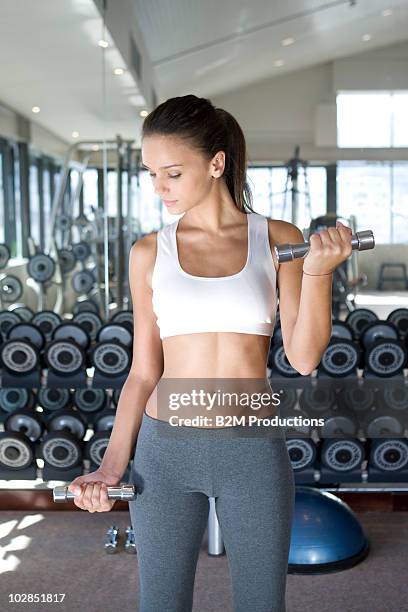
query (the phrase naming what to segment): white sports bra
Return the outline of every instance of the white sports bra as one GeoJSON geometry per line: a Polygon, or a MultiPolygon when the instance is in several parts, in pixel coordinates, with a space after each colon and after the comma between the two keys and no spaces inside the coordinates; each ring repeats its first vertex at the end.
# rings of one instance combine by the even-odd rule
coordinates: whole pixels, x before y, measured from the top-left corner
{"type": "Polygon", "coordinates": [[[269,244],[267,218],[257,213],[248,213],[248,248],[246,264],[240,272],[229,276],[217,277],[205,277],[190,275],[182,269],[179,262],[176,235],[179,220],[162,228],[157,235],[157,254],[152,275],[153,309],[156,316],[161,339],[171,336],[208,332],[235,332],[249,334],[272,336],[276,317],[277,303],[276,272],[269,244]]]}

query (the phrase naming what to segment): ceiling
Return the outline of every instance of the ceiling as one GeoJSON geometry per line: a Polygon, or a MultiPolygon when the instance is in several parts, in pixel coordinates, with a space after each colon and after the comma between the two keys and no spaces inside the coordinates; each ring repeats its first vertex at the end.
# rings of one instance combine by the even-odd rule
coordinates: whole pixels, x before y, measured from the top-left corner
{"type": "Polygon", "coordinates": [[[267,78],[291,71],[398,42],[408,39],[408,0],[402,0],[284,0],[173,0],[169,2],[161,0],[133,0],[138,21],[145,38],[145,42],[155,69],[159,93],[162,98],[194,92],[198,95],[212,96],[267,78]],[[296,39],[293,45],[283,47],[281,41],[290,37],[296,39]],[[381,12],[392,8],[393,15],[384,17],[381,12]],[[371,41],[361,41],[364,34],[371,34],[371,41]],[[275,66],[273,62],[283,60],[283,65],[275,66]]]}
{"type": "MultiPolygon", "coordinates": [[[[348,0],[108,0],[116,2],[132,2],[134,14],[153,64],[157,91],[159,99],[191,92],[201,95],[212,96],[291,71],[403,41],[408,39],[408,0],[357,0],[354,4],[348,0]],[[291,36],[296,40],[291,46],[282,46],[282,40],[291,36]],[[392,9],[393,14],[385,18],[381,13],[386,9],[392,9]],[[370,41],[361,41],[364,34],[371,34],[370,41]],[[274,65],[280,59],[284,65],[274,65]]],[[[119,133],[127,139],[137,136],[141,120],[138,113],[144,101],[130,71],[119,77],[113,75],[113,68],[122,65],[124,61],[114,45],[104,53],[97,44],[102,33],[100,16],[92,0],[0,0],[0,102],[41,125],[68,142],[73,142],[72,131],[79,131],[80,139],[113,138],[119,133]],[[39,115],[33,115],[31,109],[36,104],[42,109],[39,115]],[[103,75],[105,73],[106,101],[103,95],[103,75]],[[102,62],[103,52],[106,63],[104,73],[102,62]]]]}

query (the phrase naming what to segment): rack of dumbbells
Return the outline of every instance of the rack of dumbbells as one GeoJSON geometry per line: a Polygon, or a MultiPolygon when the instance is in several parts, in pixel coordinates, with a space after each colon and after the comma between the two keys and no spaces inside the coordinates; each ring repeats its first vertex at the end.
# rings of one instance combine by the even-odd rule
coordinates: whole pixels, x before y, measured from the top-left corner
{"type": "Polygon", "coordinates": [[[285,355],[279,320],[277,323],[268,358],[268,371],[272,390],[280,393],[279,417],[292,419],[286,422],[287,445],[297,483],[334,491],[404,490],[408,485],[408,441],[407,437],[408,393],[407,361],[408,339],[408,308],[399,308],[391,312],[385,320],[380,320],[374,312],[365,308],[357,308],[349,313],[345,321],[333,320],[331,339],[315,372],[308,376],[302,376],[292,368],[285,355]]]}

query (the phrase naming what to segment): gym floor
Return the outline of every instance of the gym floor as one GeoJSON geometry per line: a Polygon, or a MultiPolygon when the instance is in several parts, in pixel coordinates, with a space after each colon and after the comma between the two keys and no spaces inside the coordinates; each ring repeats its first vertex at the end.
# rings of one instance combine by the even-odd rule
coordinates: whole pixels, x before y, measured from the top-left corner
{"type": "MultiPolygon", "coordinates": [[[[137,555],[126,554],[122,548],[127,515],[120,511],[90,515],[82,512],[12,512],[2,511],[0,515],[1,533],[1,570],[7,586],[2,588],[2,600],[10,593],[65,593],[64,601],[60,603],[30,605],[30,610],[54,610],[74,612],[85,609],[89,612],[117,612],[118,608],[137,611],[138,589],[137,555]],[[120,549],[117,553],[109,555],[104,552],[103,545],[107,528],[113,524],[119,526],[120,549]]],[[[339,572],[315,576],[287,575],[287,612],[303,610],[327,612],[402,612],[408,609],[408,512],[357,512],[370,543],[370,552],[364,561],[352,568],[339,572]]],[[[193,612],[232,612],[230,583],[227,556],[208,557],[207,531],[203,538],[196,574],[193,612]]],[[[2,601],[1,609],[22,610],[22,604],[12,604],[2,601]]]]}

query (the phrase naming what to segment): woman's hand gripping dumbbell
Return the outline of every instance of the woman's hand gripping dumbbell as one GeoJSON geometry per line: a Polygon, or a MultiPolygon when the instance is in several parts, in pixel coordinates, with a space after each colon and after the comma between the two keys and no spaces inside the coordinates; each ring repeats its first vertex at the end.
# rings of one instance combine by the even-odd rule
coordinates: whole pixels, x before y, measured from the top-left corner
{"type": "MultiPolygon", "coordinates": [[[[119,486],[120,480],[115,476],[105,473],[103,470],[99,469],[86,475],[80,476],[74,479],[66,489],[76,496],[72,499],[76,506],[91,513],[96,512],[106,512],[111,510],[115,503],[116,499],[109,499],[107,486],[119,486]]],[[[60,501],[57,496],[54,491],[54,501],[60,501]]]]}
{"type": "Polygon", "coordinates": [[[339,221],[336,221],[336,228],[329,227],[327,230],[323,230],[310,236],[310,241],[305,243],[292,245],[288,244],[277,245],[274,249],[276,258],[279,263],[283,263],[298,258],[305,257],[303,266],[303,270],[306,274],[313,275],[328,275],[332,273],[336,267],[348,258],[351,254],[352,250],[365,250],[374,248],[375,244],[372,230],[361,231],[352,236],[352,230],[339,221]]]}

